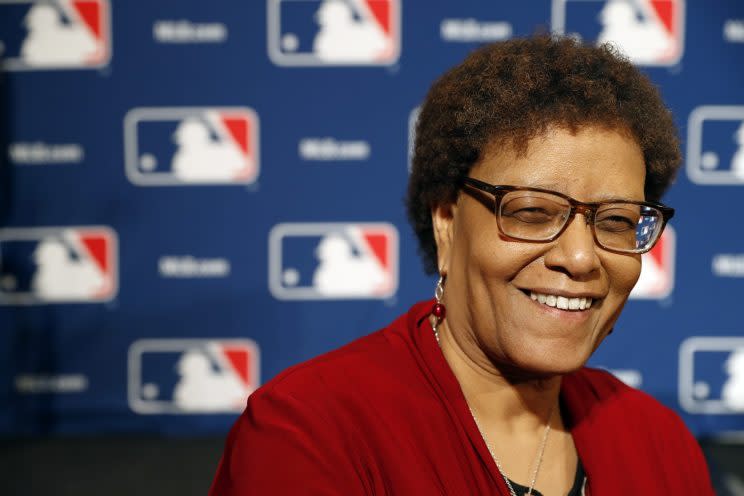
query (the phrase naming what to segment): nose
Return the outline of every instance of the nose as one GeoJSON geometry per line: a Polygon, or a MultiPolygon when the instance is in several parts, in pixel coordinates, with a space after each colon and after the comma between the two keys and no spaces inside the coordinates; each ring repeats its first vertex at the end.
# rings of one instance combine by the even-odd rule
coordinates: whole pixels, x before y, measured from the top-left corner
{"type": "Polygon", "coordinates": [[[587,221],[587,217],[582,213],[577,213],[573,218],[569,220],[569,224],[561,235],[553,243],[545,256],[545,262],[548,267],[565,273],[573,279],[582,280],[587,278],[600,268],[601,262],[597,252],[599,248],[596,244],[592,232],[591,227],[587,221]]]}

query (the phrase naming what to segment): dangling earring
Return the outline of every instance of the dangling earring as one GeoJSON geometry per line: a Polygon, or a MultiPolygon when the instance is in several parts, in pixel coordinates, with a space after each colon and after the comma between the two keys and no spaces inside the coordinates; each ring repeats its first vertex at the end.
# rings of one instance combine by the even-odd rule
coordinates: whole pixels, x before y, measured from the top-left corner
{"type": "Polygon", "coordinates": [[[437,342],[439,342],[438,326],[445,317],[446,313],[446,309],[442,301],[444,290],[444,284],[445,276],[440,274],[440,276],[437,282],[434,295],[436,300],[432,307],[431,313],[434,318],[434,323],[432,326],[437,342]]]}

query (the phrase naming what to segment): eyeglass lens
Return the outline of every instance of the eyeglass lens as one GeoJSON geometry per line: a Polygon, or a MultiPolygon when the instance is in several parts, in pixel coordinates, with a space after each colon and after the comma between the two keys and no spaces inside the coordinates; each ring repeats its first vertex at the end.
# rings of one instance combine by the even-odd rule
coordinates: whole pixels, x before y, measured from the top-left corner
{"type": "MultiPolygon", "coordinates": [[[[571,209],[570,203],[565,198],[547,193],[527,191],[516,191],[505,194],[500,203],[498,215],[499,225],[505,235],[518,239],[534,241],[547,241],[559,233],[568,220],[571,209]]],[[[653,245],[660,232],[663,220],[661,212],[653,207],[622,202],[602,204],[597,210],[592,220],[598,243],[602,246],[613,250],[631,252],[642,251],[653,245]]]]}

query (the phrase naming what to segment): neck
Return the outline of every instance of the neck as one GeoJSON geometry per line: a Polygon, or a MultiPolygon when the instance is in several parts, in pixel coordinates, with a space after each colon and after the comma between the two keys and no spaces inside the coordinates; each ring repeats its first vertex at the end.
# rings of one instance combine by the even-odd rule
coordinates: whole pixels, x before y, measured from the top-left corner
{"type": "Polygon", "coordinates": [[[560,376],[545,377],[520,373],[507,367],[496,364],[482,353],[476,353],[466,348],[463,337],[454,335],[448,327],[445,320],[438,325],[439,342],[444,356],[461,386],[464,395],[470,407],[488,426],[500,426],[507,434],[515,435],[535,433],[543,430],[550,418],[554,428],[561,428],[560,415],[551,415],[558,407],[561,380],[560,376]]]}

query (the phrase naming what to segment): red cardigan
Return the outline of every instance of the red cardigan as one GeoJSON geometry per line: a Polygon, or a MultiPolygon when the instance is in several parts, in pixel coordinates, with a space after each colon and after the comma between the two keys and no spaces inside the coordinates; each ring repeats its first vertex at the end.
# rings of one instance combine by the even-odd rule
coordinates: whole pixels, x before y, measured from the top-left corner
{"type": "MultiPolygon", "coordinates": [[[[286,370],[250,396],[247,407],[228,435],[225,449],[209,496],[268,495],[509,495],[508,491],[480,435],[458,383],[436,343],[427,317],[432,302],[419,303],[389,326],[337,350],[286,370]]],[[[600,496],[654,494],[706,496],[714,494],[705,461],[696,441],[676,414],[643,392],[628,387],[604,371],[585,368],[564,377],[561,392],[565,418],[588,477],[588,494],[600,496]]]]}

